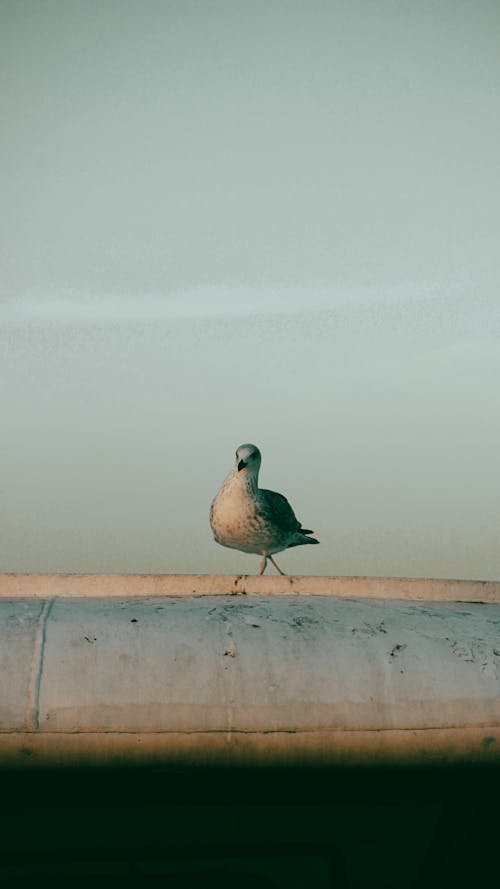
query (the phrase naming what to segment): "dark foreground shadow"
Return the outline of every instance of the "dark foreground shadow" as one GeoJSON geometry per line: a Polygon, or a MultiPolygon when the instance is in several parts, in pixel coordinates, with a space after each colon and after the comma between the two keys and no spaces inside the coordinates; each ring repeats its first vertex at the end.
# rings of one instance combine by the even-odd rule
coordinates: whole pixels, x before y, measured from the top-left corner
{"type": "Polygon", "coordinates": [[[0,885],[21,887],[43,882],[50,886],[163,887],[167,889],[205,889],[227,885],[244,889],[317,889],[376,889],[380,887],[460,887],[486,884],[491,869],[496,870],[500,768],[478,767],[471,768],[355,769],[338,770],[289,769],[109,769],[13,770],[1,772],[0,885]]]}

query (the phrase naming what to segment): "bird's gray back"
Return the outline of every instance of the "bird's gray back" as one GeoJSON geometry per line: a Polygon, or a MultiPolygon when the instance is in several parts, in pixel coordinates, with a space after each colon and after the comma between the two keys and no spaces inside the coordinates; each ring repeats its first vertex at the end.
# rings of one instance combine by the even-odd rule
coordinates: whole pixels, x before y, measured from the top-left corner
{"type": "Polygon", "coordinates": [[[290,532],[297,531],[301,526],[294,513],[287,499],[282,494],[265,489],[258,489],[258,499],[259,507],[267,521],[284,532],[290,532]]]}

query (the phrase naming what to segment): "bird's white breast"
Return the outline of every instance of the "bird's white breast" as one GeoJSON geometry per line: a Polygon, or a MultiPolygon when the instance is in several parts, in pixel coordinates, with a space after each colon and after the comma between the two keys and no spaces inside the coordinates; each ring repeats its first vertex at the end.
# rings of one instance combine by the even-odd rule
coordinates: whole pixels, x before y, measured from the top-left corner
{"type": "Polygon", "coordinates": [[[256,508],[257,503],[255,495],[244,481],[229,475],[212,503],[211,523],[216,541],[225,546],[248,552],[262,552],[266,545],[267,534],[262,519],[258,514],[256,508]]]}
{"type": "Polygon", "coordinates": [[[265,511],[260,503],[259,490],[256,484],[254,486],[243,477],[232,473],[227,478],[212,504],[211,517],[211,524],[215,540],[222,545],[250,553],[274,553],[286,548],[290,534],[284,531],[265,518],[265,511]]]}

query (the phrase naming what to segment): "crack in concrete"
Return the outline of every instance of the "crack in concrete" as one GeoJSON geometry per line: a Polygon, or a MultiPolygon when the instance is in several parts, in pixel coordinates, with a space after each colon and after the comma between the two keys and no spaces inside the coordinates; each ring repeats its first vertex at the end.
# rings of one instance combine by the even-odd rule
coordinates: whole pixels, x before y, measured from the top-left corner
{"type": "MultiPolygon", "coordinates": [[[[253,736],[276,735],[380,735],[408,734],[415,737],[427,733],[444,733],[457,734],[461,732],[491,732],[500,730],[500,723],[481,722],[477,723],[463,721],[463,723],[438,724],[414,726],[401,726],[384,727],[380,726],[344,727],[315,726],[304,728],[287,727],[253,728],[240,728],[236,727],[229,729],[232,735],[249,735],[253,736]]],[[[180,736],[209,735],[226,735],[228,730],[222,724],[219,728],[185,729],[154,729],[150,730],[138,729],[63,729],[39,730],[31,729],[25,730],[17,728],[9,729],[0,729],[0,738],[7,736],[32,738],[34,734],[39,738],[91,736],[97,738],[102,736],[121,737],[180,736]]],[[[486,739],[489,745],[497,739],[489,734],[486,739]]]]}
{"type": "Polygon", "coordinates": [[[34,731],[39,729],[39,699],[45,649],[47,623],[53,605],[55,601],[55,597],[45,600],[39,616],[34,643],[32,665],[30,679],[28,702],[27,725],[28,730],[34,731]]]}

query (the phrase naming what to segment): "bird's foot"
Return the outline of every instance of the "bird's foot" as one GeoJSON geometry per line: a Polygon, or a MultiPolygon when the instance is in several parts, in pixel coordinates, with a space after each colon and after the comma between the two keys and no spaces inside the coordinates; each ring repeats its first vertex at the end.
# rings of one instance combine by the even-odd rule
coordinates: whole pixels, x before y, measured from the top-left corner
{"type": "Polygon", "coordinates": [[[280,575],[285,576],[286,576],[286,573],[279,568],[279,567],[271,555],[268,557],[279,573],[280,575]]]}

